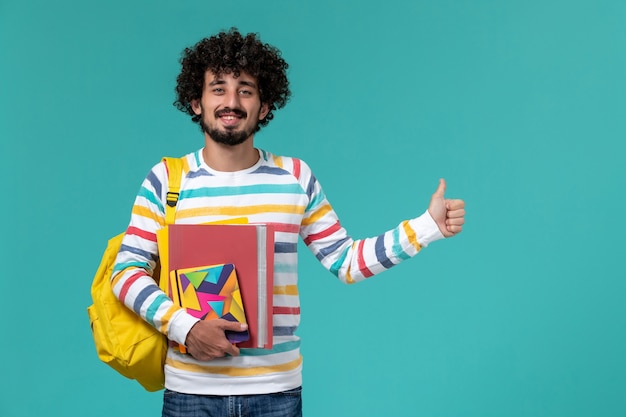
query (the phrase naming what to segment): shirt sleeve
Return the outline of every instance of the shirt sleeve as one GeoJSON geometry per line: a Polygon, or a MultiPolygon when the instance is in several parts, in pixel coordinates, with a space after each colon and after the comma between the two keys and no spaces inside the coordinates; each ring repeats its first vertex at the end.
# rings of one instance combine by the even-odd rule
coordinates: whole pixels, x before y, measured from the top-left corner
{"type": "Polygon", "coordinates": [[[171,299],[159,288],[158,277],[152,278],[159,258],[156,234],[165,224],[165,216],[164,203],[168,185],[165,164],[162,162],[153,167],[143,182],[137,195],[132,209],[131,218],[115,263],[112,276],[112,286],[114,294],[128,307],[170,339],[184,345],[188,331],[198,320],[173,303],[171,299]]]}
{"type": "Polygon", "coordinates": [[[338,217],[327,199],[319,183],[306,165],[302,163],[302,177],[305,182],[303,186],[309,198],[309,202],[304,214],[300,234],[304,242],[322,264],[343,282],[348,283],[358,282],[384,271],[413,256],[432,242],[444,238],[435,222],[427,211],[418,217],[403,221],[396,227],[378,236],[356,240],[350,237],[339,221],[338,217]]]}

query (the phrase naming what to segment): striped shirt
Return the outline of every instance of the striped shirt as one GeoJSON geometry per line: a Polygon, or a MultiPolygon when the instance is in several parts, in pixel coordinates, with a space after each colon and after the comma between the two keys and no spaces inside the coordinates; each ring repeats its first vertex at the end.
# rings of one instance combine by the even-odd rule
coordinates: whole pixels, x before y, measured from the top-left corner
{"type": "MultiPolygon", "coordinates": [[[[431,242],[443,237],[427,211],[417,218],[401,222],[397,227],[378,236],[359,240],[352,239],[341,225],[317,180],[305,162],[295,158],[277,156],[259,149],[260,159],[254,166],[238,172],[218,172],[207,166],[202,157],[202,149],[184,156],[180,196],[176,211],[176,224],[196,224],[226,220],[230,218],[247,217],[250,223],[272,224],[275,228],[274,301],[273,318],[274,336],[272,349],[241,349],[240,356],[219,358],[203,363],[170,347],[165,365],[166,387],[174,391],[194,394],[227,395],[261,394],[288,390],[301,385],[302,358],[300,354],[300,340],[296,334],[300,319],[297,248],[299,236],[324,267],[345,283],[358,282],[381,272],[416,254],[431,242]]],[[[133,206],[131,220],[116,260],[112,281],[114,293],[129,307],[173,341],[184,344],[188,332],[197,320],[178,307],[161,291],[151,276],[159,257],[155,233],[165,224],[165,204],[168,185],[166,165],[162,162],[152,168],[142,185],[133,206]]]]}

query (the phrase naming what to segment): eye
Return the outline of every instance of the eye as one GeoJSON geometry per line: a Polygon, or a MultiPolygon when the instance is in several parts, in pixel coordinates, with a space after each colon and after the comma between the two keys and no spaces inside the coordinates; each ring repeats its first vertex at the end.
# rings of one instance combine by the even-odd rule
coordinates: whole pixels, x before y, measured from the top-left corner
{"type": "Polygon", "coordinates": [[[215,94],[223,94],[224,92],[225,91],[221,88],[217,87],[212,90],[212,92],[215,94]]]}
{"type": "Polygon", "coordinates": [[[240,90],[240,94],[245,96],[249,96],[253,95],[253,92],[249,90],[240,90]]]}

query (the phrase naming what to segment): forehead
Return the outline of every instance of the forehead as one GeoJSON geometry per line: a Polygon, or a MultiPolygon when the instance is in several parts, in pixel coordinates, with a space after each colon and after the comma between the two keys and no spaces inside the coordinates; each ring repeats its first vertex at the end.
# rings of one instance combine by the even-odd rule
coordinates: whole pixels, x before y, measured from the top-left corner
{"type": "Polygon", "coordinates": [[[218,83],[222,83],[243,84],[255,87],[257,87],[257,82],[256,78],[244,71],[240,71],[236,77],[233,72],[225,73],[215,73],[209,70],[207,70],[205,74],[205,85],[208,85],[218,83]]]}

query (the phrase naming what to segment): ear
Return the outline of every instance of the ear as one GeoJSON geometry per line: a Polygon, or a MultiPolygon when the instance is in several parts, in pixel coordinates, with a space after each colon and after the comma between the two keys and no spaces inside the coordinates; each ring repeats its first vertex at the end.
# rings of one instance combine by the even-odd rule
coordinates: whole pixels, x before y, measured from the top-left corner
{"type": "Polygon", "coordinates": [[[200,104],[200,99],[192,99],[190,103],[193,111],[196,115],[200,115],[202,111],[201,102],[200,104]]]}
{"type": "Polygon", "coordinates": [[[259,121],[264,119],[267,115],[269,112],[270,108],[268,104],[266,103],[262,103],[261,108],[259,114],[259,121]]]}

